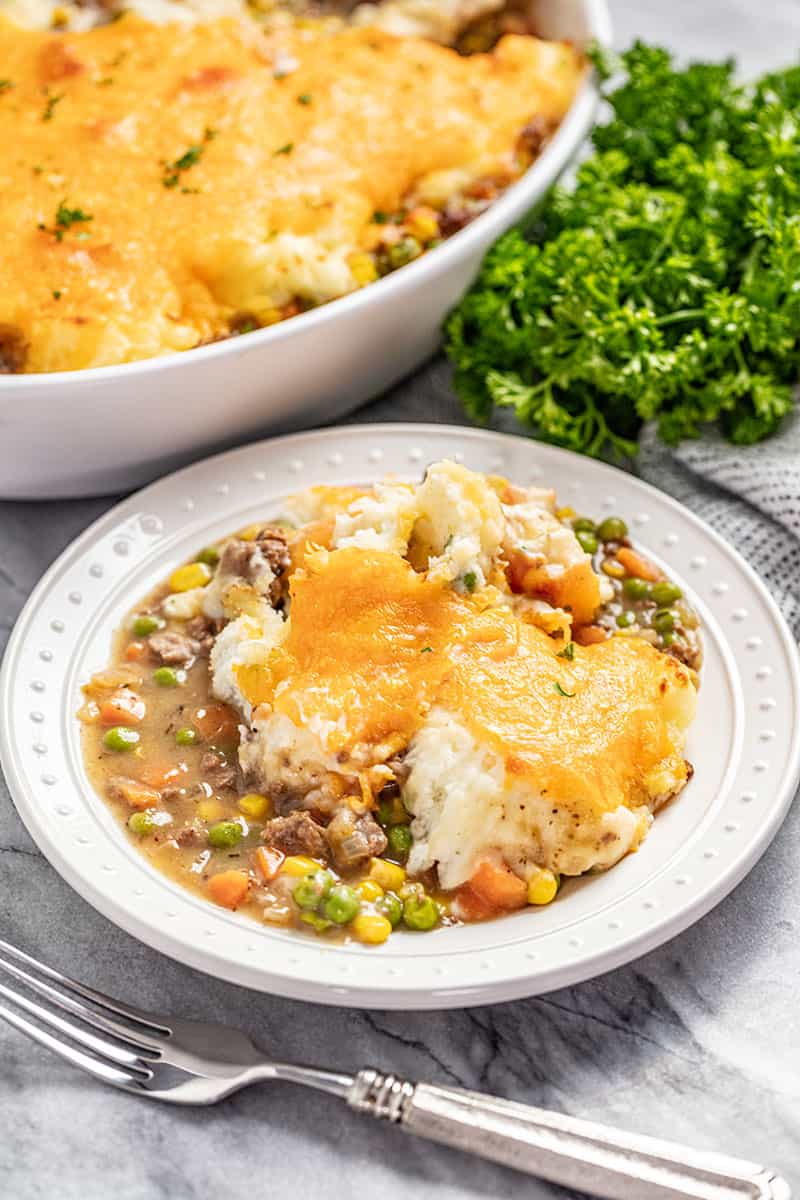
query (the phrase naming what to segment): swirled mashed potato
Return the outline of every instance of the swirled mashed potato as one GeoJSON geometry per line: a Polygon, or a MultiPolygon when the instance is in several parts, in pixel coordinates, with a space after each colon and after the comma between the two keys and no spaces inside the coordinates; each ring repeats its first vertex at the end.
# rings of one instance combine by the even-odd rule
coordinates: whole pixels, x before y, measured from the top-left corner
{"type": "Polygon", "coordinates": [[[212,596],[199,589],[189,604],[197,612],[226,613],[229,621],[217,638],[211,657],[213,689],[219,698],[237,707],[246,728],[239,756],[246,777],[265,792],[328,818],[359,793],[368,811],[371,796],[393,780],[412,818],[411,873],[435,869],[445,890],[469,883],[483,862],[498,863],[526,882],[544,868],[567,876],[610,866],[641,844],[658,806],[682,789],[691,773],[682,752],[695,707],[694,671],[638,636],[580,637],[609,600],[608,582],[556,510],[554,492],[519,488],[446,461],[432,465],[418,486],[389,480],[370,489],[312,489],[289,502],[291,567],[278,614],[264,596],[273,587],[262,571],[258,587],[225,575],[212,596]]]}

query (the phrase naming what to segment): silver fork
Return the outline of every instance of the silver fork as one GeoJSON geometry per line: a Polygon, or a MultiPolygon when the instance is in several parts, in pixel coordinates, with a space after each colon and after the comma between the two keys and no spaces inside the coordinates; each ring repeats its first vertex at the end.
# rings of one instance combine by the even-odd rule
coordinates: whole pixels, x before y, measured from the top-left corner
{"type": "Polygon", "coordinates": [[[405,1131],[463,1150],[568,1187],[613,1200],[792,1200],[789,1186],[782,1177],[762,1166],[614,1129],[553,1112],[460,1089],[409,1082],[367,1067],[352,1075],[268,1060],[243,1033],[227,1027],[151,1013],[123,1004],[68,978],[0,939],[0,971],[23,986],[23,991],[0,981],[0,1015],[15,1028],[99,1080],[137,1096],[186,1105],[209,1105],[256,1081],[275,1080],[302,1084],[337,1096],[355,1110],[400,1126],[405,1131]]]}

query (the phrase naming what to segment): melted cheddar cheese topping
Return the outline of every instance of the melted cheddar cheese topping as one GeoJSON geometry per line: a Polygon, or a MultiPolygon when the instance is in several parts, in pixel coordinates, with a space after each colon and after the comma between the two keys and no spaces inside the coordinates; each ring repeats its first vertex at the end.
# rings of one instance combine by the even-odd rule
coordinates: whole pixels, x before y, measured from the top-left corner
{"type": "Polygon", "coordinates": [[[84,33],[56,34],[21,29],[0,18],[0,61],[6,82],[0,100],[0,332],[13,330],[20,370],[39,372],[102,366],[183,350],[230,333],[239,313],[266,324],[297,298],[314,305],[356,288],[349,256],[375,245],[375,211],[395,211],[412,196],[493,175],[513,178],[518,134],[535,114],[557,123],[569,106],[581,77],[582,63],[572,48],[527,37],[506,36],[491,53],[467,57],[423,39],[397,37],[369,28],[332,29],[321,23],[264,33],[245,20],[221,19],[191,27],[155,26],[131,15],[84,33]]]}
{"type": "Polygon", "coordinates": [[[435,708],[455,715],[477,741],[502,760],[509,783],[523,782],[568,808],[581,820],[592,820],[623,805],[638,807],[653,800],[652,778],[669,777],[671,789],[686,781],[686,767],[680,752],[687,707],[691,709],[694,691],[687,669],[640,639],[613,638],[600,644],[575,648],[571,661],[558,656],[559,644],[541,629],[518,620],[508,607],[492,602],[492,588],[474,596],[463,595],[417,571],[395,553],[349,548],[312,554],[292,578],[290,618],[285,638],[265,663],[238,667],[238,684],[249,703],[286,717],[296,725],[330,729],[326,748],[347,758],[361,743],[378,743],[395,734],[408,745],[435,708]]]}

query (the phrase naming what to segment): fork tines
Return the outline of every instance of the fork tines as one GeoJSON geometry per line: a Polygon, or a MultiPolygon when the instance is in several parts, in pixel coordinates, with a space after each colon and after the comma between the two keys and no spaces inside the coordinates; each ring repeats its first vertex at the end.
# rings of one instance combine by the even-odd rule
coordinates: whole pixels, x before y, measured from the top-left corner
{"type": "Polygon", "coordinates": [[[23,985],[25,991],[0,980],[0,1014],[9,1024],[69,1062],[101,1080],[129,1091],[141,1091],[152,1077],[152,1064],[159,1059],[164,1039],[170,1037],[171,1030],[146,1013],[124,1005],[63,975],[0,939],[0,974],[23,985]],[[31,998],[27,991],[45,999],[46,1005],[31,998]]]}

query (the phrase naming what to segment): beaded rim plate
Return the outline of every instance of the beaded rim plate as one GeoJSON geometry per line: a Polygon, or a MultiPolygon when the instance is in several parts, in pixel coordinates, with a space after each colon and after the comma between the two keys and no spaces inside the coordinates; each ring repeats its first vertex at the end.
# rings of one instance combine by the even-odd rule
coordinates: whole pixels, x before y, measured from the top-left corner
{"type": "Polygon", "coordinates": [[[667,940],[701,917],[740,881],[766,848],[786,814],[800,775],[800,673],[796,646],[775,604],[751,568],[704,523],[668,496],[610,466],[521,438],[458,427],[406,424],[337,428],[263,441],[203,461],[163,479],[119,504],[78,537],[45,574],[20,615],[6,652],[0,684],[0,756],[17,809],[38,846],[69,883],[105,916],[158,950],[210,974],[267,992],[330,1004],[416,1009],[460,1007],[512,999],[570,985],[625,963],[667,940]],[[381,947],[342,945],[260,924],[202,901],[154,870],[129,841],[87,779],[81,758],[77,719],[81,683],[106,663],[113,631],[136,597],[143,595],[176,564],[208,541],[277,511],[282,497],[309,484],[376,480],[388,473],[417,479],[428,462],[447,456],[522,484],[553,483],[562,502],[590,515],[617,512],[628,520],[634,538],[679,581],[702,616],[706,654],[698,711],[686,751],[696,774],[683,794],[659,814],[644,847],[605,874],[568,882],[555,904],[484,923],[418,934],[398,931],[381,947]]]}

